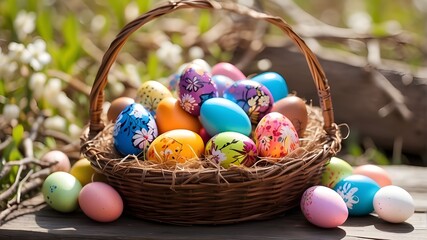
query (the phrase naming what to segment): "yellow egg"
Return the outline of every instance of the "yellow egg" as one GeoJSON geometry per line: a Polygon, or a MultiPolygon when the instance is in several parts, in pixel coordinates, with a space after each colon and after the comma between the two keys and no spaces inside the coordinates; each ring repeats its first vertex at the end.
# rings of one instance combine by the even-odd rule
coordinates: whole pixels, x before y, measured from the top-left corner
{"type": "Polygon", "coordinates": [[[147,110],[151,112],[155,112],[160,101],[163,99],[168,97],[172,97],[172,95],[168,88],[159,82],[155,81],[147,81],[142,84],[139,88],[137,92],[136,102],[141,103],[144,107],[147,110]]]}
{"type": "Polygon", "coordinates": [[[102,175],[96,172],[91,166],[89,161],[85,158],[83,158],[74,163],[75,164],[71,167],[70,174],[77,178],[81,184],[83,186],[91,182],[96,181],[105,181],[105,177],[102,175]]]}
{"type": "Polygon", "coordinates": [[[185,129],[190,130],[194,132],[199,133],[202,127],[198,117],[194,116],[183,110],[179,103],[178,99],[171,97],[169,97],[164,99],[159,103],[156,114],[156,122],[158,129],[159,134],[172,130],[177,129],[185,129]]]}
{"type": "Polygon", "coordinates": [[[174,165],[177,163],[183,163],[191,159],[199,159],[204,151],[204,143],[201,137],[196,133],[192,131],[183,129],[176,129],[164,133],[160,135],[151,143],[149,148],[147,152],[147,159],[152,161],[158,163],[169,165],[174,165]]]}

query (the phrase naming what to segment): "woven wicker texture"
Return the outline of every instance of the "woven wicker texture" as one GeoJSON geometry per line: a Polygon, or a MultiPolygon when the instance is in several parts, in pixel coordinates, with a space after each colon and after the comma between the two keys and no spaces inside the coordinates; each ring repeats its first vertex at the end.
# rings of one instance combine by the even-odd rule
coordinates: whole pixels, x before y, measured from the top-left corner
{"type": "Polygon", "coordinates": [[[82,137],[82,152],[91,162],[93,167],[108,178],[110,184],[118,190],[123,197],[127,211],[135,216],[150,220],[179,224],[226,224],[250,220],[270,218],[298,205],[302,193],[309,187],[319,183],[324,164],[341,149],[341,138],[339,130],[333,119],[333,111],[329,85],[318,60],[304,42],[283,19],[258,12],[231,2],[220,2],[205,0],[181,0],[160,6],[142,15],[124,27],[105,53],[93,86],[90,97],[90,121],[87,131],[82,137]],[[104,101],[103,91],[107,83],[108,73],[118,54],[132,33],[153,19],[182,8],[193,8],[212,9],[216,11],[224,10],[266,21],[279,27],[299,48],[305,57],[319,95],[320,107],[308,106],[309,120],[307,129],[300,141],[301,146],[283,159],[262,159],[251,167],[233,167],[225,169],[207,162],[182,164],[173,169],[166,169],[132,155],[123,158],[114,150],[112,136],[113,125],[109,123],[105,126],[101,119],[102,105],[104,101]]]}

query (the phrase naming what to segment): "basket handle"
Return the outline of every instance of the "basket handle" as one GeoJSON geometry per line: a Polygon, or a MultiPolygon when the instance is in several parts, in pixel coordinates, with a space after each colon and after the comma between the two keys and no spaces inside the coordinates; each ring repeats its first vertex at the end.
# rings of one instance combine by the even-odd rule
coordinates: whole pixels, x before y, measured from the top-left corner
{"type": "Polygon", "coordinates": [[[90,106],[89,139],[91,139],[104,129],[104,125],[101,120],[102,107],[104,100],[104,88],[106,87],[108,74],[111,67],[115,61],[119,52],[126,42],[130,35],[145,24],[156,18],[175,11],[179,9],[191,8],[210,9],[218,10],[222,9],[242,15],[246,15],[256,19],[264,20],[279,27],[296,45],[304,55],[313,78],[318,93],[324,121],[324,129],[329,135],[333,135],[335,131],[333,110],[329,85],[323,70],[316,57],[306,44],[292,29],[290,25],[281,18],[256,11],[244,6],[231,2],[219,2],[211,0],[176,0],[160,6],[149,11],[130,22],[123,28],[113,41],[104,55],[90,94],[90,106]]]}

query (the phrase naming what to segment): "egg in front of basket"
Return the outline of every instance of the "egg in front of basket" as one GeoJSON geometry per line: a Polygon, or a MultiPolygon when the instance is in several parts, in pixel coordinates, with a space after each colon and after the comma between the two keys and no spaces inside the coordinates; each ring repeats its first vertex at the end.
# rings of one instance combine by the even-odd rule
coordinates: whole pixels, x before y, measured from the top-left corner
{"type": "Polygon", "coordinates": [[[205,157],[216,164],[220,164],[223,168],[228,168],[232,165],[243,165],[249,167],[255,163],[257,159],[257,151],[256,146],[252,139],[245,135],[237,132],[223,132],[216,135],[210,139],[206,145],[205,153],[205,157]]]}
{"type": "Polygon", "coordinates": [[[164,133],[160,135],[153,141],[148,149],[146,157],[149,160],[155,163],[163,164],[169,166],[173,166],[179,163],[184,163],[190,160],[199,160],[204,150],[204,143],[202,138],[196,133],[192,131],[184,129],[176,129],[164,133]]]}
{"type": "Polygon", "coordinates": [[[123,155],[133,154],[137,155],[145,151],[153,140],[157,137],[158,133],[157,126],[154,118],[141,104],[137,103],[133,103],[127,107],[120,113],[114,126],[114,130],[113,135],[114,145],[117,151],[123,155]]]}
{"type": "Polygon", "coordinates": [[[285,157],[289,153],[298,147],[299,147],[299,138],[297,133],[291,121],[285,116],[280,113],[276,112],[271,112],[264,116],[258,124],[255,130],[254,137],[257,147],[258,153],[260,157],[279,158],[285,157]]]}

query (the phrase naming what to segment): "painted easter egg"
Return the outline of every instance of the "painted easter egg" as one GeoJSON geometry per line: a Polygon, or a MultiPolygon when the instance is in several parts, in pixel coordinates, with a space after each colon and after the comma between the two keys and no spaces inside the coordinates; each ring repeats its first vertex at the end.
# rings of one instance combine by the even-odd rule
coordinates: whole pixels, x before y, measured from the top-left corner
{"type": "Polygon", "coordinates": [[[172,97],[169,97],[162,100],[158,105],[156,112],[156,121],[158,129],[158,133],[161,134],[168,131],[176,129],[185,129],[193,131],[198,133],[202,127],[198,117],[194,116],[182,109],[178,100],[172,97]]]}
{"type": "Polygon", "coordinates": [[[218,97],[218,92],[215,84],[212,80],[210,74],[202,69],[199,65],[195,64],[189,64],[184,70],[181,76],[179,81],[178,96],[179,101],[182,108],[189,113],[195,116],[199,116],[202,103],[211,98],[218,97]]]}
{"type": "Polygon", "coordinates": [[[172,97],[172,95],[168,88],[161,83],[156,81],[146,81],[138,88],[136,97],[135,102],[139,103],[154,116],[158,105],[161,100],[168,97],[172,97]]]}
{"type": "Polygon", "coordinates": [[[250,79],[260,83],[269,89],[272,95],[275,102],[276,102],[285,97],[288,95],[288,87],[285,79],[279,74],[275,72],[266,72],[255,76],[254,77],[250,79]]]}
{"type": "Polygon", "coordinates": [[[307,189],[304,193],[301,199],[300,206],[303,213],[306,219],[313,224],[320,227],[327,228],[333,228],[343,224],[347,220],[348,216],[348,210],[346,205],[344,201],[337,192],[329,188],[322,186],[314,186],[307,189]]]}
{"type": "Polygon", "coordinates": [[[256,143],[259,156],[273,158],[280,158],[284,157],[299,146],[299,140],[298,135],[294,127],[289,119],[285,116],[277,112],[272,112],[264,116],[258,124],[255,130],[254,137],[256,143]]]}
{"type": "Polygon", "coordinates": [[[176,129],[164,133],[158,136],[151,144],[147,152],[147,159],[153,162],[170,166],[174,166],[178,163],[183,163],[189,160],[199,159],[204,151],[204,143],[202,138],[196,133],[192,131],[183,129],[176,129]]]}
{"type": "Polygon", "coordinates": [[[355,174],[347,177],[343,179],[335,185],[334,189],[344,200],[346,204],[349,211],[350,216],[360,216],[367,215],[374,210],[373,204],[373,200],[375,195],[380,188],[376,182],[370,178],[362,175],[355,174]]]}
{"type": "Polygon", "coordinates": [[[222,75],[226,76],[235,81],[246,79],[246,77],[237,67],[230,63],[225,62],[222,62],[218,63],[212,67],[212,75],[222,75]]]}
{"type": "Polygon", "coordinates": [[[414,213],[415,209],[415,205],[414,200],[410,194],[404,189],[400,187],[392,185],[388,185],[383,187],[375,194],[373,203],[375,211],[381,219],[391,223],[401,223],[405,221],[411,217],[414,213]]]}
{"type": "Polygon", "coordinates": [[[205,153],[205,157],[209,160],[215,163],[220,165],[225,168],[228,168],[232,165],[243,165],[249,167],[255,163],[257,159],[257,152],[255,143],[248,137],[240,133],[234,132],[223,132],[216,135],[210,139],[206,145],[205,153]]]}
{"type": "Polygon", "coordinates": [[[251,133],[251,123],[249,118],[245,112],[235,103],[227,99],[221,98],[211,98],[204,102],[201,108],[200,115],[200,120],[208,135],[213,136],[219,133],[228,131],[237,132],[241,133],[247,136],[251,133]]]}
{"type": "Polygon", "coordinates": [[[136,155],[141,153],[145,151],[153,140],[157,137],[158,133],[157,126],[154,118],[141,104],[137,103],[133,103],[127,107],[120,113],[114,126],[114,130],[113,135],[114,145],[117,151],[123,155],[133,154],[136,155]]]}
{"type": "Polygon", "coordinates": [[[223,97],[223,94],[225,90],[226,89],[232,85],[233,85],[234,81],[228,77],[223,75],[214,75],[213,74],[212,79],[215,83],[217,87],[219,97],[223,97]]]}
{"type": "Polygon", "coordinates": [[[271,111],[274,101],[272,96],[269,90],[264,86],[254,81],[250,80],[242,80],[236,82],[224,91],[223,97],[232,101],[236,103],[243,109],[250,119],[252,124],[256,125],[260,120],[264,116],[271,111]]]}
{"type": "Polygon", "coordinates": [[[353,169],[351,165],[342,159],[336,157],[332,157],[328,163],[326,165],[324,170],[322,174],[321,184],[324,186],[331,188],[334,188],[337,183],[346,177],[352,175],[353,171],[353,169]]]}

